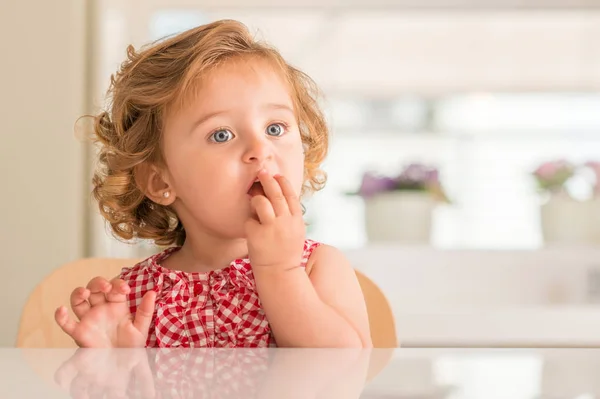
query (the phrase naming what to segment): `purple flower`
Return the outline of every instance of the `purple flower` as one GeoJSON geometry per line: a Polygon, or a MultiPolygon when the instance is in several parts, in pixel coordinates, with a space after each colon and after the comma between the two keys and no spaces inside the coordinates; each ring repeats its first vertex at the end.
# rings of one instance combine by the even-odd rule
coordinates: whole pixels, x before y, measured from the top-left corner
{"type": "Polygon", "coordinates": [[[363,176],[361,184],[359,191],[359,195],[366,197],[370,197],[381,192],[390,191],[394,189],[397,183],[396,183],[395,179],[389,177],[376,175],[372,172],[366,172],[363,176]]]}
{"type": "Polygon", "coordinates": [[[428,186],[436,184],[439,182],[439,174],[437,169],[421,164],[409,164],[396,179],[400,186],[409,189],[411,188],[416,189],[422,189],[428,186]]]}
{"type": "Polygon", "coordinates": [[[392,177],[379,175],[373,172],[368,172],[364,173],[360,187],[357,194],[365,198],[372,197],[380,193],[392,191],[410,190],[430,192],[433,196],[443,201],[449,202],[439,181],[439,173],[437,169],[423,164],[414,163],[407,166],[397,175],[392,177]]]}
{"type": "Polygon", "coordinates": [[[436,169],[431,169],[427,172],[427,176],[426,180],[430,183],[434,183],[435,184],[439,183],[439,171],[436,169]]]}

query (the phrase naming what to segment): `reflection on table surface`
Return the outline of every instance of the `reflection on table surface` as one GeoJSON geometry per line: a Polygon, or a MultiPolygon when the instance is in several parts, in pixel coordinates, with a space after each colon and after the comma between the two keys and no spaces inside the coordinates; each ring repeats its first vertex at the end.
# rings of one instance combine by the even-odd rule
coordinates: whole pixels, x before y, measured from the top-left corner
{"type": "Polygon", "coordinates": [[[389,349],[359,350],[337,349],[126,349],[113,350],[91,349],[10,349],[0,349],[0,398],[34,397],[55,398],[291,398],[362,398],[366,399],[423,398],[472,399],[476,398],[589,399],[600,397],[600,349],[389,349]]]}

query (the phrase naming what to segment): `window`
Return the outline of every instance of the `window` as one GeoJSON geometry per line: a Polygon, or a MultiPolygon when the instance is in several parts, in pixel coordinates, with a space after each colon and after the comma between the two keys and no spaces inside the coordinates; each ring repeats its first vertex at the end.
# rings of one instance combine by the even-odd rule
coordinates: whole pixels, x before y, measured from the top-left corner
{"type": "MultiPolygon", "coordinates": [[[[223,18],[236,18],[248,24],[250,28],[274,43],[288,60],[303,69],[324,87],[326,97],[323,105],[332,127],[331,152],[324,166],[329,176],[327,188],[306,202],[311,237],[342,248],[366,246],[362,200],[345,194],[358,188],[363,171],[371,169],[391,174],[404,164],[417,161],[433,164],[440,168],[442,181],[453,203],[436,208],[431,245],[441,248],[534,249],[542,245],[539,218],[540,199],[529,173],[541,162],[555,158],[567,158],[577,163],[600,157],[600,94],[586,91],[585,78],[593,79],[595,61],[600,60],[600,50],[591,39],[599,17],[597,13],[555,15],[491,14],[488,25],[480,16],[455,16],[466,23],[449,23],[439,15],[428,18],[421,14],[412,19],[410,13],[395,16],[391,13],[382,19],[364,15],[371,23],[360,24],[362,14],[351,10],[333,15],[314,9],[287,11],[274,8],[248,9],[186,9],[171,6],[152,9],[147,20],[131,20],[133,24],[143,24],[148,33],[147,40],[158,39],[202,23],[223,18]],[[452,58],[451,46],[459,46],[462,35],[473,36],[470,26],[478,29],[479,41],[484,42],[486,33],[496,41],[494,60],[512,61],[497,75],[484,73],[485,60],[461,47],[456,58],[452,58]],[[549,67],[534,80],[532,70],[540,70],[543,59],[536,59],[529,50],[541,40],[547,43],[553,36],[561,39],[553,47],[544,46],[544,57],[562,58],[558,50],[567,53],[568,61],[549,67]],[[343,32],[353,32],[361,37],[361,45],[349,52],[349,45],[335,46],[343,32]],[[414,78],[422,70],[424,83],[418,84],[400,78],[393,80],[394,65],[414,78]],[[379,54],[369,70],[360,46],[369,46],[369,54],[379,54]],[[382,33],[396,42],[399,53],[392,52],[392,47],[371,48],[384,45],[380,37],[382,33]],[[375,75],[381,62],[386,64],[382,71],[388,75],[367,79],[367,74],[375,75]],[[434,79],[430,82],[441,82],[435,90],[426,85],[428,72],[434,79]],[[442,58],[448,62],[448,79],[438,80],[445,75],[442,58]],[[581,59],[566,50],[581,47],[581,59]],[[522,50],[516,35],[528,36],[522,50]],[[348,80],[356,61],[356,80],[348,80]],[[334,66],[343,66],[344,75],[336,74],[334,66]],[[524,82],[533,82],[533,90],[526,90],[524,82]],[[448,35],[438,33],[439,26],[448,30],[448,35]],[[372,29],[373,37],[363,32],[358,29],[372,29]],[[386,79],[390,85],[373,86],[386,79]],[[420,57],[410,56],[414,48],[420,57]],[[437,64],[427,61],[430,54],[437,64]],[[570,83],[574,90],[564,92],[570,83]],[[395,34],[389,29],[400,26],[395,34]],[[520,31],[510,27],[518,23],[520,31]]],[[[117,59],[114,50],[110,59],[103,60],[105,69],[112,69],[117,59]]],[[[107,34],[103,47],[111,48],[107,41],[118,39],[107,34]]],[[[581,195],[586,195],[585,188],[573,187],[581,195]]]]}
{"type": "MultiPolygon", "coordinates": [[[[542,94],[498,94],[490,93],[438,98],[431,101],[429,119],[424,117],[424,106],[418,107],[419,102],[407,103],[405,115],[413,115],[404,131],[391,114],[379,113],[379,122],[373,123],[365,114],[369,108],[366,102],[334,106],[334,137],[330,156],[326,164],[329,180],[327,188],[312,200],[311,208],[312,232],[318,238],[342,247],[355,247],[367,244],[363,226],[363,204],[361,200],[343,194],[358,187],[363,171],[373,169],[386,173],[394,173],[404,164],[415,162],[432,163],[440,168],[443,183],[453,201],[452,205],[440,205],[435,213],[432,244],[444,248],[532,249],[542,245],[538,212],[540,200],[530,174],[540,162],[556,158],[566,158],[578,163],[600,157],[600,95],[548,93],[542,94]]],[[[582,197],[586,195],[585,188],[574,187],[582,197]]],[[[403,108],[391,102],[386,110],[403,108]]]]}

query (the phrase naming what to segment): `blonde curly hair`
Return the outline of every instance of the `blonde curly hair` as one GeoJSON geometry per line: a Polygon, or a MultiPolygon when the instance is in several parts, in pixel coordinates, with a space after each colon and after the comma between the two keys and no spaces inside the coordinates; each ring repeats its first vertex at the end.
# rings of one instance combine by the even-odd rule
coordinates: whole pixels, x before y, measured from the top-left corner
{"type": "Polygon", "coordinates": [[[221,20],[192,29],[137,51],[130,45],[127,50],[127,58],[116,74],[112,75],[107,94],[111,101],[107,110],[94,117],[93,137],[99,148],[97,166],[93,176],[93,196],[97,200],[100,211],[117,237],[127,240],[134,238],[149,239],[162,246],[182,245],[186,236],[184,227],[173,209],[153,202],[145,194],[140,176],[144,166],[149,164],[164,165],[160,144],[164,118],[168,111],[183,103],[199,78],[225,61],[242,57],[258,57],[268,60],[282,72],[289,85],[305,150],[304,181],[302,195],[322,189],[327,178],[320,166],[327,153],[329,132],[324,117],[317,103],[318,91],[314,82],[305,74],[287,63],[275,49],[253,38],[245,25],[233,20],[221,20]]]}

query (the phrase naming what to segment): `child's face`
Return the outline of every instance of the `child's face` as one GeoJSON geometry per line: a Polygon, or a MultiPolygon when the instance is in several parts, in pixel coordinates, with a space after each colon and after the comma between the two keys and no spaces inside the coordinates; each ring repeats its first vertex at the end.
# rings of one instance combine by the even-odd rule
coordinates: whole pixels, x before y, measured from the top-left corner
{"type": "Polygon", "coordinates": [[[285,175],[300,196],[303,179],[304,161],[303,146],[288,87],[280,75],[265,60],[244,60],[223,64],[203,80],[194,97],[183,109],[167,118],[163,137],[163,149],[167,167],[166,176],[176,199],[173,206],[182,220],[189,235],[195,229],[216,233],[226,238],[244,237],[244,223],[251,215],[249,189],[261,168],[265,168],[269,173],[285,175]]]}

